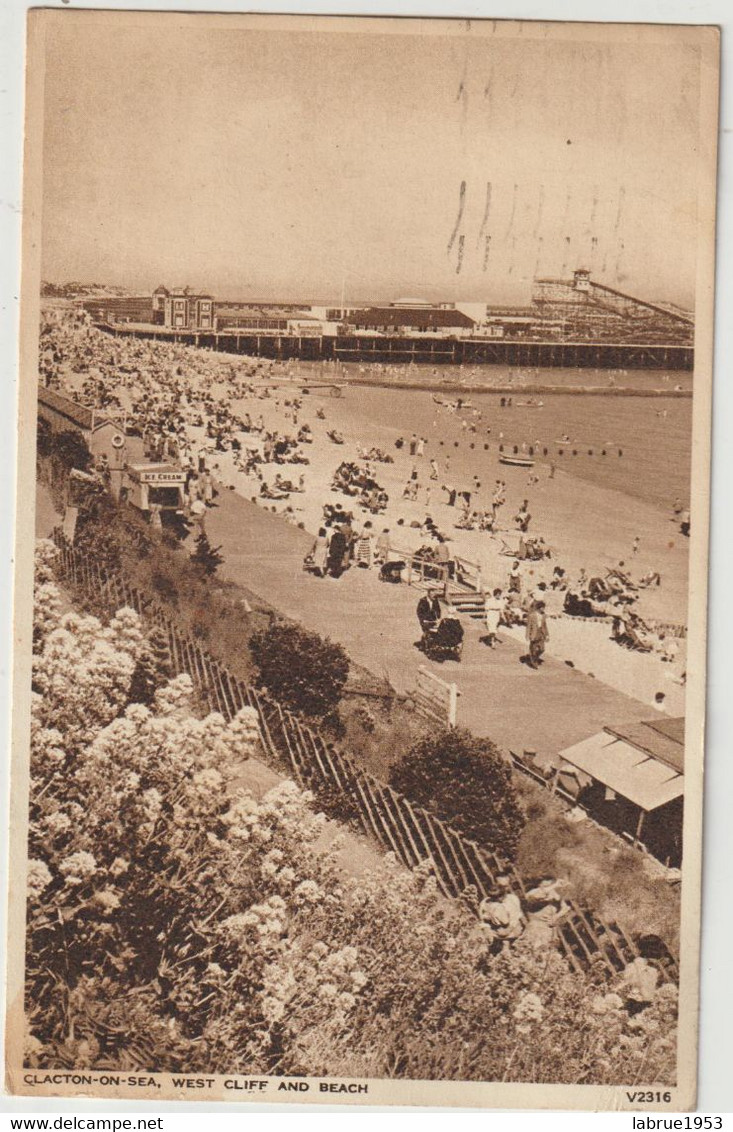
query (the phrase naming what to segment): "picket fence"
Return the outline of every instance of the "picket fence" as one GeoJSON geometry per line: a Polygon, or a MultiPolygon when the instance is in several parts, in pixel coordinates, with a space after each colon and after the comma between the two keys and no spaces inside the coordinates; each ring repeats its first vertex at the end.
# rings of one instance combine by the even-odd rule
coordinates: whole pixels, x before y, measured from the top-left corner
{"type": "MultiPolygon", "coordinates": [[[[499,877],[507,877],[513,891],[522,898],[525,894],[523,879],[511,863],[457,831],[357,765],[352,758],[262,691],[240,680],[187,633],[181,631],[158,601],[133,585],[120,572],[106,569],[97,561],[76,551],[58,527],[52,536],[59,551],[56,570],[67,582],[113,611],[125,605],[136,610],[146,624],[160,628],[166,634],[173,672],[189,674],[202,701],[229,721],[245,706],[256,711],[265,760],[317,795],[333,791],[343,810],[359,822],[364,833],[410,868],[430,863],[442,894],[451,899],[462,898],[475,910],[499,877]]],[[[639,954],[636,944],[618,925],[605,923],[598,915],[572,902],[556,933],[561,950],[574,970],[611,979],[639,954]]],[[[675,958],[668,954],[657,964],[663,978],[677,981],[675,958]]]]}

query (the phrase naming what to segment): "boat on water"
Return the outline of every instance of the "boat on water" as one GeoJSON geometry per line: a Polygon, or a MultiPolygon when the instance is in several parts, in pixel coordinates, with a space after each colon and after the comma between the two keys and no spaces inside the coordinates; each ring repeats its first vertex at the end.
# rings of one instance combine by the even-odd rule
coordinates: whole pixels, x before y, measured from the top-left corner
{"type": "Polygon", "coordinates": [[[499,457],[499,463],[503,465],[524,468],[533,468],[535,462],[533,458],[521,455],[511,455],[501,454],[499,457]]]}
{"type": "Polygon", "coordinates": [[[435,394],[433,394],[432,399],[436,404],[456,410],[472,409],[474,404],[468,399],[460,398],[460,397],[455,400],[446,400],[441,398],[435,394]]]}
{"type": "Polygon", "coordinates": [[[530,399],[526,401],[518,401],[514,403],[516,407],[539,408],[543,408],[545,404],[541,401],[537,401],[533,399],[530,399]]]}

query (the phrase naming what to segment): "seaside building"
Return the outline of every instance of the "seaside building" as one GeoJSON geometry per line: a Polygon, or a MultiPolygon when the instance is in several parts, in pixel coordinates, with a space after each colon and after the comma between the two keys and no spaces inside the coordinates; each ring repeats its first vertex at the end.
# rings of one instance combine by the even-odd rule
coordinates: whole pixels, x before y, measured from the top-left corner
{"type": "Polygon", "coordinates": [[[161,285],[153,292],[152,299],[152,321],[156,324],[163,325],[165,316],[165,300],[171,294],[165,286],[161,285]]]}
{"type": "Polygon", "coordinates": [[[91,454],[95,457],[105,454],[112,465],[115,461],[120,449],[124,446],[125,424],[124,413],[116,420],[109,410],[89,408],[48,387],[40,386],[38,392],[38,418],[51,433],[76,432],[84,439],[91,454]]]}
{"type": "MultiPolygon", "coordinates": [[[[584,348],[624,346],[638,352],[626,359],[632,364],[676,365],[669,351],[691,350],[694,344],[694,315],[673,304],[642,299],[595,281],[588,269],[580,267],[570,279],[544,278],[534,280],[530,304],[509,306],[475,301],[431,302],[419,297],[400,298],[388,303],[378,301],[346,306],[321,301],[215,300],[209,292],[194,292],[188,287],[169,289],[161,283],[149,297],[107,296],[79,298],[78,303],[97,323],[128,324],[134,333],[150,326],[176,332],[217,332],[276,337],[336,339],[349,337],[413,339],[424,342],[438,339],[478,343],[481,357],[500,362],[505,354],[490,354],[491,348],[510,350],[513,343],[584,348]],[[652,358],[653,347],[664,347],[658,359],[652,358]]],[[[563,364],[576,364],[577,357],[564,357],[563,364]]]]}
{"type": "Polygon", "coordinates": [[[348,314],[345,324],[347,332],[362,332],[393,335],[435,334],[445,336],[465,336],[471,333],[475,325],[474,319],[460,310],[425,303],[420,300],[400,300],[388,306],[377,306],[354,310],[348,314]]]}
{"type": "Polygon", "coordinates": [[[150,296],[114,296],[110,295],[84,299],[80,300],[78,305],[87,312],[94,322],[119,323],[126,323],[153,322],[153,303],[150,296]]]}
{"type": "Polygon", "coordinates": [[[684,718],[662,717],[629,725],[612,725],[559,753],[555,783],[569,796],[580,801],[593,816],[634,844],[643,844],[666,865],[679,866],[681,857],[684,781],[684,718]]]}
{"type": "Polygon", "coordinates": [[[192,293],[189,287],[175,289],[161,296],[162,287],[156,292],[159,303],[162,296],[163,314],[163,326],[175,330],[214,330],[214,297],[207,293],[192,293]]]}

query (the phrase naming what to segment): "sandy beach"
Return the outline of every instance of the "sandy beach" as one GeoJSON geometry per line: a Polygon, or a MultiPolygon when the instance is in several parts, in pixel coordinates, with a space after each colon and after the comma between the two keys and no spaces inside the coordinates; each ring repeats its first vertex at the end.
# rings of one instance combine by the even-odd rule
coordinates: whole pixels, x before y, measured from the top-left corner
{"type": "MultiPolygon", "coordinates": [[[[189,392],[184,411],[203,423],[186,425],[188,452],[193,460],[203,457],[222,491],[233,491],[315,536],[323,523],[323,505],[338,504],[353,515],[355,530],[370,520],[375,536],[387,529],[394,551],[412,553],[431,540],[424,526],[427,515],[449,541],[451,553],[478,566],[483,590],[506,589],[520,534],[514,517],[525,499],[531,515],[529,536],[542,536],[552,556],[521,564],[523,592],[551,581],[554,567],[561,566],[571,583],[581,574],[601,576],[620,563],[635,582],[654,571],[661,582],[638,590],[635,610],[657,630],[668,622],[680,638],[687,614],[687,542],[672,519],[672,501],[681,497],[690,472],[690,401],[685,399],[545,395],[540,408],[520,403],[503,409],[499,395],[478,394],[465,401],[421,390],[343,385],[337,397],[327,386],[304,394],[304,372],[298,365],[265,367],[254,360],[178,346],[173,356],[183,358],[189,392]],[[333,474],[343,461],[367,468],[389,498],[383,513],[371,514],[353,497],[332,489],[333,474]],[[263,455],[266,433],[294,437],[306,425],[312,442],[300,444],[297,451],[308,463],[258,463],[247,473],[240,467],[245,452],[263,455]],[[471,492],[471,510],[490,510],[497,479],[505,483],[506,503],[499,509],[495,531],[461,529],[460,497],[449,506],[449,489],[471,492]],[[234,434],[241,447],[238,454],[225,442],[223,451],[208,434],[209,406],[223,404],[254,428],[234,434]],[[301,488],[276,501],[261,496],[263,483],[272,486],[277,475],[301,488]],[[501,465],[501,450],[527,455],[531,446],[537,456],[533,469],[501,465]],[[417,476],[416,498],[403,498],[405,485],[417,476]],[[369,449],[379,450],[390,462],[363,459],[369,449]],[[421,455],[409,453],[412,438],[425,440],[421,455]]],[[[567,617],[563,612],[563,591],[546,590],[550,635],[547,652],[616,689],[676,715],[684,710],[685,639],[677,639],[674,661],[663,660],[661,646],[650,653],[631,652],[610,639],[610,622],[567,617]]],[[[119,394],[130,407],[146,386],[131,377],[119,394]]],[[[63,381],[72,394],[84,385],[80,375],[67,370],[63,381]]],[[[324,601],[332,585],[351,586],[353,571],[325,582],[324,601]]],[[[163,358],[171,347],[155,344],[151,356],[163,358]]],[[[120,341],[101,337],[114,351],[125,350],[120,341]]],[[[501,631],[522,640],[522,627],[501,631]]],[[[141,446],[131,437],[129,458],[141,446]]]]}

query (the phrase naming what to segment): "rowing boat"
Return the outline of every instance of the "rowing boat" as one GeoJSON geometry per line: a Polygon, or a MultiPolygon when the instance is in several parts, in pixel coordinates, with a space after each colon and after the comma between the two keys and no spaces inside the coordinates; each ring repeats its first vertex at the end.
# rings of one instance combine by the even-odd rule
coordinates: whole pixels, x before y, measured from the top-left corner
{"type": "Polygon", "coordinates": [[[501,454],[499,457],[499,463],[504,465],[525,468],[532,468],[534,465],[534,461],[532,458],[524,456],[518,456],[501,454]]]}

